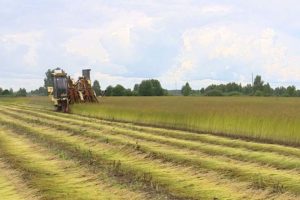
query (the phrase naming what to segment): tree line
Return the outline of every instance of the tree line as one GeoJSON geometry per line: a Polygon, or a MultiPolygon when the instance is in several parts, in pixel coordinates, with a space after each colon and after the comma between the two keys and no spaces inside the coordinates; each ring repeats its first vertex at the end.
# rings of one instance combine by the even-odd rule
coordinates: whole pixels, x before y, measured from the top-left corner
{"type": "Polygon", "coordinates": [[[104,94],[106,96],[161,96],[168,95],[167,89],[163,89],[159,81],[154,79],[149,79],[151,80],[144,80],[140,82],[142,83],[136,84],[135,83],[133,90],[129,89],[131,88],[126,88],[118,83],[116,86],[109,85],[104,91],[101,91],[100,85],[98,81],[96,79],[94,82],[92,87],[97,95],[98,97],[100,94],[104,94]]]}
{"type": "Polygon", "coordinates": [[[0,87],[0,96],[15,96],[22,97],[27,96],[27,92],[25,88],[20,88],[18,91],[14,92],[12,88],[8,89],[4,89],[0,87]]]}
{"type": "MultiPolygon", "coordinates": [[[[199,90],[192,89],[188,82],[182,86],[181,91],[179,91],[180,95],[187,96],[273,96],[296,97],[300,97],[300,90],[298,90],[293,85],[286,87],[281,86],[281,87],[272,88],[269,83],[265,83],[260,75],[257,75],[254,80],[253,84],[248,84],[244,86],[238,83],[232,82],[225,84],[212,84],[206,87],[199,90]]],[[[93,88],[97,96],[103,96],[101,95],[110,96],[155,96],[178,95],[178,93],[173,91],[169,91],[163,88],[158,80],[154,79],[150,79],[148,80],[144,80],[134,85],[133,89],[126,88],[120,84],[114,86],[110,85],[103,90],[101,88],[99,81],[95,80],[92,85],[92,89],[93,88]]],[[[20,88],[18,91],[14,92],[13,89],[2,89],[0,86],[0,96],[47,96],[47,87],[53,85],[53,80],[51,74],[51,70],[48,70],[45,74],[46,76],[44,80],[44,86],[38,88],[38,89],[27,92],[25,88],[20,88]]]]}
{"type": "Polygon", "coordinates": [[[295,86],[290,86],[286,87],[280,86],[281,87],[272,88],[269,83],[265,83],[262,79],[260,75],[257,75],[254,80],[253,84],[248,84],[245,86],[233,82],[226,84],[212,84],[205,88],[201,88],[200,90],[193,90],[190,86],[188,82],[182,87],[181,92],[182,95],[187,96],[193,95],[194,96],[238,96],[242,95],[247,96],[272,96],[295,97],[300,97],[300,90],[297,90],[295,86]]]}

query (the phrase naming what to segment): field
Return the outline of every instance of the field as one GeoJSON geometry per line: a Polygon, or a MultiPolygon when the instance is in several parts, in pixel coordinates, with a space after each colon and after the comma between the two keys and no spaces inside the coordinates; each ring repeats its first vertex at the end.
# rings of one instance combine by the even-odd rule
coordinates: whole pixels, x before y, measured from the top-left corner
{"type": "Polygon", "coordinates": [[[209,199],[213,200],[226,199],[300,199],[300,156],[299,113],[300,109],[298,99],[282,98],[231,98],[134,97],[120,98],[101,98],[102,103],[98,105],[77,105],[72,108],[72,114],[53,112],[50,104],[47,98],[0,99],[0,199],[83,199],[209,199]]]}
{"type": "Polygon", "coordinates": [[[137,97],[126,98],[119,97],[106,97],[101,100],[101,105],[77,105],[72,109],[73,113],[105,119],[132,122],[160,127],[173,128],[198,132],[241,137],[276,143],[300,146],[300,102],[299,98],[273,98],[269,97],[265,98],[245,97],[156,97],[149,98],[137,97]]]}

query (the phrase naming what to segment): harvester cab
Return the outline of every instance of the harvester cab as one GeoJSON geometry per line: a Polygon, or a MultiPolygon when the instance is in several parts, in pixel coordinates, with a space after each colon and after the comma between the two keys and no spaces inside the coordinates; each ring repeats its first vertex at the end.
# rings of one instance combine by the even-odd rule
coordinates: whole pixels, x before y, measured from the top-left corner
{"type": "Polygon", "coordinates": [[[69,112],[69,107],[68,88],[68,80],[67,73],[65,73],[62,69],[58,68],[54,70],[53,71],[52,75],[53,79],[53,87],[48,87],[48,92],[51,96],[57,111],[69,112]]]}

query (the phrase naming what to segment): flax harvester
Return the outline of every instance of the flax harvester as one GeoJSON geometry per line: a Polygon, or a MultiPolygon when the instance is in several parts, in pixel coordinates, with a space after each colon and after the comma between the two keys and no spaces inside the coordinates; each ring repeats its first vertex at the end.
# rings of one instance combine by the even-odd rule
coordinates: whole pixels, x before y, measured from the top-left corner
{"type": "Polygon", "coordinates": [[[52,73],[53,82],[53,86],[48,88],[48,93],[57,111],[69,112],[69,105],[76,103],[85,103],[87,102],[98,103],[98,100],[96,94],[92,88],[91,84],[90,75],[90,69],[86,69],[82,70],[82,76],[76,81],[72,80],[61,68],[55,68],[52,73]]]}

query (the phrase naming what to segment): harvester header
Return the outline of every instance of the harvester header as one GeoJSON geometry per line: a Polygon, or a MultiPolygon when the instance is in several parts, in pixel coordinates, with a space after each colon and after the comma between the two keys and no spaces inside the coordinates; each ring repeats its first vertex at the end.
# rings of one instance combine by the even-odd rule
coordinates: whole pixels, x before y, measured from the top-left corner
{"type": "Polygon", "coordinates": [[[57,111],[69,112],[69,104],[90,102],[97,103],[98,101],[96,94],[92,88],[91,84],[90,75],[90,69],[86,69],[82,70],[82,76],[75,81],[69,77],[65,71],[59,68],[57,68],[52,71],[53,85],[52,87],[48,87],[48,92],[55,106],[57,111]]]}

